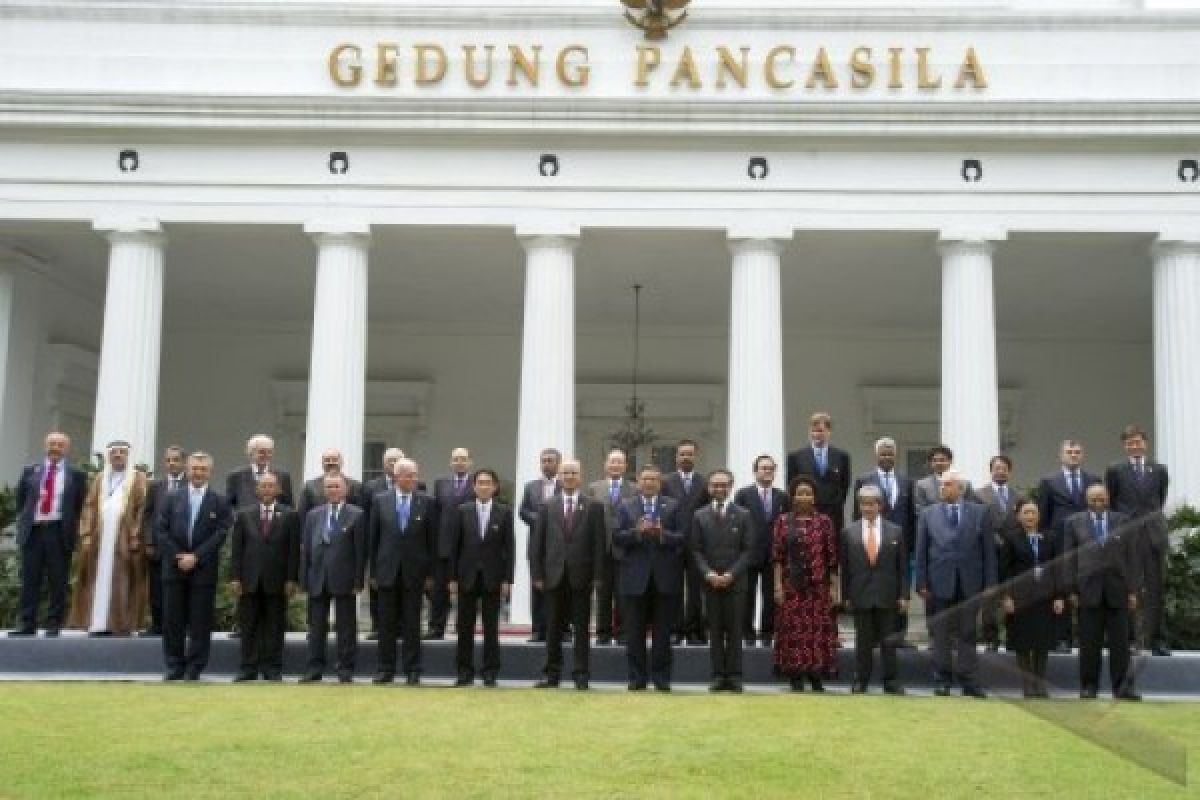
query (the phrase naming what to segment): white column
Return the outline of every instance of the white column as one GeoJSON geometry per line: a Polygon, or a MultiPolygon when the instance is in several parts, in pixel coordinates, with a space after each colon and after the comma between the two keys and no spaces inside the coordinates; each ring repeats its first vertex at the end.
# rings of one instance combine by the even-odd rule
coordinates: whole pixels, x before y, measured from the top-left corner
{"type": "Polygon", "coordinates": [[[992,240],[1003,235],[954,237],[944,233],[938,247],[942,260],[941,415],[942,441],[955,452],[955,467],[976,487],[989,479],[988,461],[999,451],[999,411],[992,253],[992,240]]]}
{"type": "Polygon", "coordinates": [[[1189,241],[1160,239],[1153,249],[1154,263],[1153,297],[1154,319],[1155,448],[1156,456],[1168,467],[1171,479],[1167,505],[1170,510],[1184,503],[1200,504],[1200,466],[1195,459],[1200,447],[1200,238],[1189,241]]]}
{"type": "Polygon", "coordinates": [[[317,248],[316,280],[309,380],[304,465],[304,479],[321,474],[320,456],[325,449],[335,448],[342,452],[346,475],[360,478],[364,434],[369,226],[350,224],[316,222],[304,226],[317,248]]]}
{"type": "Polygon", "coordinates": [[[777,482],[784,480],[785,447],[780,256],[790,234],[778,238],[758,237],[735,238],[737,232],[731,232],[732,276],[728,384],[728,412],[726,466],[735,473],[735,485],[753,483],[752,463],[761,454],[771,455],[778,465],[777,482]]]}
{"type": "Polygon", "coordinates": [[[110,243],[109,263],[102,338],[99,360],[92,452],[103,452],[109,441],[121,439],[131,442],[131,462],[154,465],[162,331],[163,278],[165,238],[157,220],[97,220],[93,227],[104,234],[110,243]]]}
{"type": "MultiPolygon", "coordinates": [[[[558,448],[566,457],[574,456],[575,436],[575,292],[574,251],[578,242],[578,229],[532,230],[518,228],[517,233],[526,254],[525,283],[514,498],[517,503],[525,483],[539,475],[538,461],[541,450],[548,447],[558,448]]],[[[517,519],[516,546],[516,574],[512,595],[510,622],[527,625],[530,621],[530,578],[525,554],[528,529],[517,519]]]]}

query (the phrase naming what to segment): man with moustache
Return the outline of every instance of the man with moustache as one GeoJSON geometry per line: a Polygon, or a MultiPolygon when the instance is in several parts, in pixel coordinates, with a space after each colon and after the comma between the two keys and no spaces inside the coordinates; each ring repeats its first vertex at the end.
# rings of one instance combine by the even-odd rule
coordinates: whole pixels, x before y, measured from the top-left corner
{"type": "MultiPolygon", "coordinates": [[[[519,516],[528,528],[526,555],[527,562],[532,556],[532,532],[536,523],[537,515],[542,506],[558,493],[559,488],[557,476],[562,457],[561,452],[554,448],[544,448],[539,456],[540,477],[527,482],[524,488],[519,509],[519,516]]],[[[544,594],[541,590],[531,587],[531,635],[529,643],[545,642],[545,607],[544,594]]]]}

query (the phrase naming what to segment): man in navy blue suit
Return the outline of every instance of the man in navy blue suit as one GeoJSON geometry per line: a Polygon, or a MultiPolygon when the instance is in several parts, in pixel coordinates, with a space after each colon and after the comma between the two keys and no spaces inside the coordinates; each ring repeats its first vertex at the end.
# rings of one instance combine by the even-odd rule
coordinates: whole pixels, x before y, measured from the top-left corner
{"type": "Polygon", "coordinates": [[[169,494],[157,519],[155,535],[161,562],[164,600],[164,625],[163,646],[166,664],[165,680],[197,680],[208,662],[212,629],[220,550],[233,521],[233,515],[225,497],[208,487],[213,465],[212,457],[201,451],[188,456],[188,485],[169,494]]]}
{"type": "Polygon", "coordinates": [[[671,631],[683,581],[682,555],[687,534],[679,528],[676,501],[661,494],[662,476],[656,465],[646,465],[639,473],[639,494],[622,502],[618,509],[618,523],[613,535],[614,546],[622,548],[622,557],[618,562],[618,588],[627,616],[625,626],[630,691],[645,690],[648,678],[660,692],[669,690],[671,678],[671,631]],[[647,671],[646,634],[648,622],[652,630],[651,662],[647,671]]]}
{"type": "Polygon", "coordinates": [[[986,694],[976,681],[976,621],[981,601],[997,582],[997,561],[989,513],[984,505],[963,500],[963,480],[957,471],[947,470],[939,478],[942,501],[925,509],[918,522],[916,564],[916,587],[926,604],[933,649],[936,695],[949,695],[952,676],[957,675],[964,696],[983,698],[986,694]],[[952,660],[951,641],[957,642],[957,664],[952,660]]]}
{"type": "Polygon", "coordinates": [[[65,462],[70,446],[69,436],[60,432],[50,432],[45,439],[46,457],[40,462],[25,467],[16,486],[17,544],[21,557],[21,588],[17,629],[10,631],[9,636],[36,636],[38,603],[43,581],[48,582],[48,600],[46,618],[46,637],[58,636],[64,617],[70,560],[75,546],[81,512],[88,486],[86,474],[65,462]]]}

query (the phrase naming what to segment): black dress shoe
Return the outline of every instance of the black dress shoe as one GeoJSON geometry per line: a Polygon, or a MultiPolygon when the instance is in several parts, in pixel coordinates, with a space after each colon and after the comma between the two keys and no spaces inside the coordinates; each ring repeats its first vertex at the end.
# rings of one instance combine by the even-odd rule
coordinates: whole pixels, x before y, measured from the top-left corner
{"type": "Polygon", "coordinates": [[[421,682],[420,674],[416,672],[411,672],[406,675],[405,682],[407,686],[419,686],[421,682]]]}
{"type": "Polygon", "coordinates": [[[671,644],[674,646],[679,646],[684,644],[685,640],[684,636],[680,634],[676,634],[671,637],[671,644]]]}
{"type": "Polygon", "coordinates": [[[46,638],[56,638],[60,636],[60,629],[56,628],[47,628],[44,634],[46,638]]]}
{"type": "Polygon", "coordinates": [[[1070,642],[1062,641],[1057,644],[1055,648],[1055,652],[1059,654],[1069,654],[1072,652],[1070,642]]]}
{"type": "Polygon", "coordinates": [[[916,649],[916,645],[911,640],[903,639],[897,643],[896,647],[899,649],[916,649]]]}
{"type": "Polygon", "coordinates": [[[889,695],[898,696],[903,696],[905,692],[904,688],[897,683],[884,684],[884,693],[889,695]]]}
{"type": "Polygon", "coordinates": [[[741,693],[744,691],[744,687],[741,681],[728,681],[726,684],[726,689],[731,692],[736,693],[741,693]]]}
{"type": "Polygon", "coordinates": [[[590,689],[589,678],[585,677],[576,677],[574,680],[575,689],[583,691],[590,689]]]}
{"type": "Polygon", "coordinates": [[[438,630],[430,630],[421,637],[423,641],[429,641],[444,640],[444,631],[438,630]]]}
{"type": "Polygon", "coordinates": [[[725,681],[714,681],[708,686],[708,691],[713,692],[718,692],[723,691],[726,687],[725,681]]]}
{"type": "Polygon", "coordinates": [[[1114,693],[1114,699],[1121,701],[1136,702],[1142,701],[1142,696],[1134,690],[1130,689],[1119,693],[1114,693]]]}
{"type": "Polygon", "coordinates": [[[283,677],[281,673],[272,672],[268,673],[263,673],[263,679],[268,682],[282,682],[283,677]]]}
{"type": "Polygon", "coordinates": [[[195,682],[199,681],[200,677],[198,672],[189,670],[190,671],[186,671],[183,678],[185,682],[195,682]]]}
{"type": "Polygon", "coordinates": [[[557,678],[545,678],[534,684],[534,689],[554,689],[559,687],[561,681],[557,678]]]}
{"type": "Polygon", "coordinates": [[[757,639],[754,637],[748,637],[743,639],[743,645],[748,648],[755,647],[757,643],[757,639]]]}
{"type": "Polygon", "coordinates": [[[454,686],[457,687],[470,687],[473,683],[473,676],[461,674],[456,679],[454,686]]]}
{"type": "Polygon", "coordinates": [[[544,633],[534,633],[527,641],[530,643],[543,643],[547,640],[544,633]]]}
{"type": "Polygon", "coordinates": [[[36,630],[32,629],[15,629],[9,631],[6,635],[10,638],[32,637],[36,636],[36,630]]]}
{"type": "Polygon", "coordinates": [[[617,637],[616,642],[617,646],[622,647],[627,646],[627,639],[623,636],[619,636],[621,637],[617,637]]]}
{"type": "Polygon", "coordinates": [[[321,673],[315,672],[305,673],[298,682],[302,684],[321,682],[323,677],[321,673]]]}
{"type": "Polygon", "coordinates": [[[761,646],[765,648],[771,648],[773,643],[773,636],[764,636],[761,640],[761,646]]]}
{"type": "Polygon", "coordinates": [[[791,691],[799,693],[805,691],[805,682],[803,677],[792,677],[789,682],[791,691]]]}
{"type": "Polygon", "coordinates": [[[963,688],[962,693],[964,697],[970,697],[978,699],[986,699],[988,695],[981,687],[975,686],[968,686],[963,688]]]}
{"type": "Polygon", "coordinates": [[[338,676],[338,682],[342,684],[349,684],[353,682],[353,675],[348,673],[340,673],[338,676]]]}
{"type": "Polygon", "coordinates": [[[111,638],[113,634],[109,631],[89,631],[86,635],[90,638],[111,638]]]}
{"type": "Polygon", "coordinates": [[[815,674],[809,674],[809,679],[814,692],[821,693],[825,692],[825,688],[821,677],[815,674]]]}
{"type": "Polygon", "coordinates": [[[497,676],[493,674],[486,674],[483,678],[483,683],[484,687],[489,688],[496,688],[498,684],[497,680],[497,676]]]}
{"type": "Polygon", "coordinates": [[[868,688],[867,684],[864,682],[855,682],[850,689],[853,694],[862,694],[867,692],[868,688]]]}
{"type": "Polygon", "coordinates": [[[647,689],[647,682],[630,681],[627,687],[629,691],[643,691],[647,689]]]}
{"type": "Polygon", "coordinates": [[[393,673],[387,672],[378,672],[372,679],[372,683],[377,684],[385,684],[392,683],[394,679],[393,673]]]}
{"type": "Polygon", "coordinates": [[[596,646],[612,646],[612,638],[609,636],[598,636],[595,642],[596,646]]]}
{"type": "Polygon", "coordinates": [[[999,650],[999,642],[988,642],[986,645],[986,651],[990,653],[997,653],[999,650]]]}
{"type": "Polygon", "coordinates": [[[936,686],[934,690],[934,695],[941,697],[947,697],[951,695],[950,686],[942,684],[936,686]]]}
{"type": "Polygon", "coordinates": [[[655,690],[661,692],[670,692],[671,688],[670,684],[666,683],[655,683],[654,686],[655,690]]]}
{"type": "Polygon", "coordinates": [[[155,629],[149,629],[141,631],[136,634],[140,638],[161,638],[162,634],[161,630],[155,629]]]}
{"type": "Polygon", "coordinates": [[[182,681],[184,677],[184,672],[180,670],[173,670],[165,673],[163,677],[164,681],[172,682],[177,681],[182,681]]]}
{"type": "Polygon", "coordinates": [[[379,637],[378,631],[372,630],[366,633],[364,639],[367,641],[377,641],[379,637]]]}
{"type": "Polygon", "coordinates": [[[1088,700],[1095,699],[1097,698],[1097,689],[1089,687],[1081,690],[1080,693],[1080,698],[1088,700]]]}
{"type": "Polygon", "coordinates": [[[243,682],[256,680],[258,676],[257,672],[249,671],[241,671],[234,677],[233,682],[243,682]]]}

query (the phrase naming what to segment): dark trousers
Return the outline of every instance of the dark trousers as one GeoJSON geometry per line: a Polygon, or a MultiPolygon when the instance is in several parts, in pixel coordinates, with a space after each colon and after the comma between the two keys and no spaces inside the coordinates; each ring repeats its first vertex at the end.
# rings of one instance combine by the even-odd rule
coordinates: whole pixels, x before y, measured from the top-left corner
{"type": "Polygon", "coordinates": [[[499,588],[493,591],[488,590],[482,575],[477,575],[471,586],[460,582],[458,595],[456,665],[458,676],[470,678],[474,676],[474,643],[477,614],[481,613],[484,636],[482,674],[486,677],[496,677],[500,668],[499,625],[499,615],[503,597],[499,588]]]}
{"type": "Polygon", "coordinates": [[[855,607],[853,613],[855,628],[855,659],[856,681],[864,686],[869,682],[873,669],[873,649],[878,646],[881,650],[882,676],[884,686],[894,685],[897,678],[897,636],[895,632],[895,620],[896,612],[894,608],[862,608],[855,607]]]}
{"type": "Polygon", "coordinates": [[[265,676],[282,675],[284,638],[286,627],[287,597],[282,593],[270,593],[255,591],[243,593],[238,600],[237,615],[241,636],[241,670],[250,673],[261,673],[265,676]]]}
{"type": "Polygon", "coordinates": [[[435,562],[432,570],[433,586],[428,594],[430,605],[428,628],[431,633],[444,634],[450,601],[447,585],[447,565],[444,559],[438,558],[435,562]]]}
{"type": "Polygon", "coordinates": [[[206,667],[209,657],[216,591],[215,584],[198,582],[188,578],[164,581],[164,619],[163,644],[166,666],[169,672],[185,672],[197,675],[206,667]]]}
{"type": "Polygon", "coordinates": [[[649,679],[657,686],[669,686],[671,681],[672,653],[670,640],[674,613],[678,602],[677,595],[658,592],[652,576],[644,594],[622,596],[622,605],[626,615],[625,624],[626,650],[630,681],[645,685],[649,679]],[[649,670],[647,666],[646,636],[648,626],[652,636],[649,670]]]}
{"type": "Polygon", "coordinates": [[[761,613],[757,633],[764,640],[774,637],[774,569],[770,563],[760,567],[753,567],[747,571],[747,579],[748,583],[743,624],[744,634],[748,642],[755,637],[756,629],[754,622],[755,601],[756,591],[761,601],[761,613]]]}
{"type": "MultiPolygon", "coordinates": [[[[1070,644],[1074,642],[1076,633],[1072,611],[1069,605],[1063,614],[1054,616],[1055,639],[1060,644],[1070,644]]],[[[1054,531],[1054,553],[1065,553],[1065,533],[1061,531],[1054,531]]]]}
{"type": "Polygon", "coordinates": [[[531,632],[535,635],[545,635],[546,627],[544,591],[531,587],[530,601],[531,605],[531,632]]]}
{"type": "Polygon", "coordinates": [[[149,594],[150,625],[148,631],[161,634],[163,628],[163,586],[161,561],[157,558],[146,561],[147,578],[149,594]]]}
{"type": "Polygon", "coordinates": [[[1148,647],[1167,646],[1167,632],[1165,622],[1166,567],[1166,555],[1155,550],[1147,544],[1142,549],[1143,589],[1140,600],[1140,622],[1139,631],[1142,643],[1148,647]]]}
{"type": "Polygon", "coordinates": [[[1044,649],[1038,650],[1019,650],[1015,653],[1018,666],[1022,676],[1023,694],[1027,696],[1046,692],[1046,669],[1048,661],[1048,652],[1044,649]]]}
{"type": "Polygon", "coordinates": [[[393,676],[396,670],[397,638],[402,638],[401,649],[402,667],[405,675],[422,672],[420,626],[421,606],[423,595],[423,581],[415,587],[405,587],[398,578],[395,586],[381,587],[377,590],[378,616],[378,671],[393,676]]]}
{"type": "Polygon", "coordinates": [[[725,682],[740,682],[742,677],[742,661],[744,608],[747,597],[745,591],[708,589],[705,600],[709,633],[709,646],[713,680],[725,682]]]}
{"type": "Polygon", "coordinates": [[[379,591],[375,588],[369,588],[369,610],[371,631],[378,632],[381,625],[380,621],[379,602],[379,591]]]}
{"type": "Polygon", "coordinates": [[[21,588],[19,608],[19,629],[33,631],[37,626],[37,613],[43,581],[48,582],[48,601],[46,617],[46,629],[61,629],[64,620],[68,575],[71,555],[66,549],[61,521],[34,525],[27,541],[21,548],[21,588]]]}
{"type": "Polygon", "coordinates": [[[978,598],[965,598],[960,595],[949,599],[932,598],[932,615],[928,622],[931,637],[935,680],[939,685],[950,685],[955,675],[963,688],[974,687],[977,665],[976,638],[979,603],[978,598]],[[957,660],[956,664],[952,652],[956,652],[957,660]]]}
{"type": "Polygon", "coordinates": [[[324,592],[316,595],[310,595],[308,599],[308,673],[322,674],[325,667],[329,612],[332,603],[335,613],[336,651],[336,669],[339,676],[352,676],[354,672],[357,641],[357,621],[356,614],[357,598],[355,594],[335,595],[324,592]]]}
{"type": "Polygon", "coordinates": [[[596,603],[595,628],[597,637],[603,638],[621,637],[621,625],[620,610],[616,602],[618,598],[615,589],[617,562],[612,553],[607,553],[601,562],[598,576],[599,584],[596,589],[596,603]]]}
{"type": "Polygon", "coordinates": [[[696,567],[690,558],[684,558],[684,591],[678,595],[679,608],[676,620],[676,633],[690,637],[705,638],[707,626],[704,609],[704,601],[707,589],[704,577],[696,567]]]}
{"type": "Polygon", "coordinates": [[[1083,689],[1097,689],[1100,676],[1102,647],[1107,646],[1109,650],[1109,669],[1114,695],[1133,688],[1132,677],[1129,673],[1130,656],[1129,637],[1129,612],[1127,608],[1113,608],[1105,606],[1092,607],[1080,607],[1079,612],[1079,625],[1080,643],[1079,647],[1080,681],[1083,689]]]}
{"type": "Polygon", "coordinates": [[[585,587],[576,589],[571,586],[568,576],[565,572],[558,586],[545,589],[547,620],[545,677],[556,681],[562,673],[562,643],[564,622],[569,620],[574,628],[573,647],[573,676],[586,679],[589,675],[590,642],[589,629],[591,607],[592,585],[590,581],[585,587]]]}

